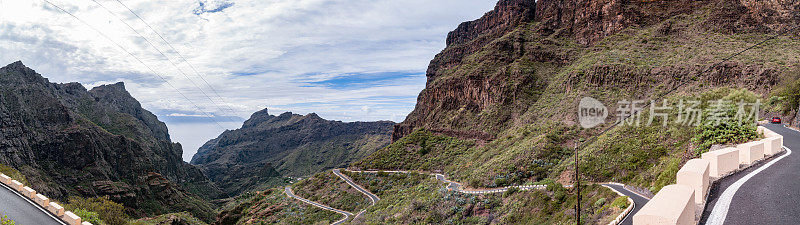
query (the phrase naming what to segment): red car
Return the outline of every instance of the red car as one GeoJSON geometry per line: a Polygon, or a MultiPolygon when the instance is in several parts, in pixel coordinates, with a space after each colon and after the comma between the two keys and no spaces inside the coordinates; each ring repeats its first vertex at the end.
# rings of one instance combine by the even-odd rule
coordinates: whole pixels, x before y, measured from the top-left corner
{"type": "Polygon", "coordinates": [[[780,117],[773,117],[771,121],[771,123],[776,124],[780,124],[782,122],[780,117]]]}

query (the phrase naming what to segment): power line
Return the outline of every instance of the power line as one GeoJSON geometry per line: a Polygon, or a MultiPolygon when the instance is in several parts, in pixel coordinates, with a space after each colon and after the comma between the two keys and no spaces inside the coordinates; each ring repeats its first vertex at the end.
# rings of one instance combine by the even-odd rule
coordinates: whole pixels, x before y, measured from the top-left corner
{"type": "MultiPolygon", "coordinates": [[[[800,25],[797,25],[790,29],[788,29],[773,36],[736,53],[733,54],[712,65],[707,69],[700,73],[690,78],[691,79],[695,79],[701,74],[707,73],[716,67],[729,60],[765,43],[778,37],[786,34],[797,29],[800,25]]],[[[615,127],[623,121],[634,116],[640,112],[637,112],[627,116],[625,119],[620,120],[611,126],[605,129],[600,133],[588,141],[581,144],[581,149],[587,145],[593,143],[600,136],[601,136],[611,129],[615,127]]],[[[667,92],[658,96],[655,101],[659,100],[672,93],[687,83],[681,82],[676,86],[671,89],[667,92]]],[[[649,101],[643,108],[647,108],[651,105],[653,101],[649,101]]]]}
{"type": "Polygon", "coordinates": [[[222,100],[225,105],[229,110],[229,111],[235,115],[236,112],[230,106],[220,95],[218,92],[201,74],[177,49],[173,47],[170,42],[165,39],[160,33],[146,22],[141,16],[119,0],[116,0],[119,4],[126,8],[159,37],[162,41],[166,43],[168,47],[180,57],[197,75],[212,91],[216,96],[222,100]]]}
{"type": "MultiPolygon", "coordinates": [[[[191,79],[190,79],[188,75],[181,70],[177,64],[176,64],[167,56],[160,50],[148,39],[140,33],[134,28],[126,22],[115,13],[96,0],[91,0],[111,14],[124,24],[140,37],[144,40],[161,55],[166,58],[169,62],[174,67],[200,91],[205,97],[221,111],[224,111],[204,90],[191,79]]],[[[233,122],[230,118],[226,117],[228,121],[233,122]]]]}
{"type": "MultiPolygon", "coordinates": [[[[601,136],[621,123],[626,120],[641,113],[639,110],[627,116],[623,119],[619,120],[596,135],[592,136],[592,138],[585,142],[575,147],[575,166],[574,164],[577,192],[577,197],[578,201],[576,205],[576,217],[579,224],[580,222],[580,175],[578,172],[579,167],[578,166],[579,160],[578,155],[579,151],[598,140],[600,136],[601,136]]],[[[721,61],[711,65],[710,67],[702,72],[697,74],[689,79],[695,79],[700,75],[708,72],[725,62],[748,51],[780,36],[786,35],[791,31],[796,30],[800,25],[795,25],[793,28],[785,30],[762,41],[722,59],[721,61]]],[[[654,100],[647,103],[643,108],[647,108],[653,103],[667,96],[686,84],[685,82],[682,82],[665,93],[660,95],[654,100]]]]}
{"type": "Polygon", "coordinates": [[[177,92],[188,101],[192,104],[201,112],[207,117],[215,123],[219,128],[224,129],[212,116],[204,111],[196,104],[166,79],[154,70],[135,55],[129,51],[102,32],[83,20],[53,3],[48,0],[42,0],[51,5],[87,26],[114,44],[135,59],[149,70],[155,75],[162,80],[177,92]]]}

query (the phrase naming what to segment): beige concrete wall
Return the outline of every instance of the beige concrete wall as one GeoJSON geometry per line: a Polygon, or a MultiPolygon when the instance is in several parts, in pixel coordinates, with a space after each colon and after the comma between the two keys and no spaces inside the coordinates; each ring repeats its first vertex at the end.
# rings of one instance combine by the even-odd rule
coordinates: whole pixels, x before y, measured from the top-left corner
{"type": "Polygon", "coordinates": [[[764,143],[760,141],[753,141],[746,143],[737,145],[737,149],[739,150],[739,160],[740,164],[744,164],[748,165],[752,164],[756,161],[764,158],[764,143]]]}
{"type": "Polygon", "coordinates": [[[772,137],[762,140],[764,143],[764,151],[765,155],[774,155],[782,151],[783,141],[783,137],[781,136],[775,136],[777,137],[772,137]]]}
{"type": "Polygon", "coordinates": [[[40,194],[36,194],[34,198],[34,202],[41,206],[41,207],[46,209],[46,208],[49,204],[50,203],[49,198],[48,198],[45,196],[40,194]]]}
{"type": "Polygon", "coordinates": [[[61,216],[61,218],[63,221],[69,225],[81,225],[81,218],[69,211],[68,211],[63,214],[65,215],[61,216]]]}
{"type": "Polygon", "coordinates": [[[47,210],[59,217],[63,216],[65,211],[63,207],[62,207],[58,204],[54,202],[50,202],[48,206],[47,205],[47,210]]]}
{"type": "Polygon", "coordinates": [[[719,178],[739,168],[739,153],[737,148],[725,148],[719,150],[707,152],[703,154],[701,158],[709,161],[709,176],[715,178],[719,178]]]}
{"type": "Polygon", "coordinates": [[[1,182],[6,185],[10,185],[11,179],[10,177],[4,174],[0,173],[0,182],[1,182]]]}
{"type": "Polygon", "coordinates": [[[764,129],[763,132],[765,137],[767,137],[767,138],[771,137],[782,136],[778,134],[773,131],[772,131],[768,129],[764,129]]]}
{"type": "Polygon", "coordinates": [[[43,195],[38,193],[33,189],[27,186],[24,186],[21,182],[12,179],[8,176],[4,174],[0,173],[0,182],[9,186],[13,189],[18,192],[25,197],[30,199],[36,204],[41,206],[48,211],[52,213],[68,224],[71,225],[91,225],[91,223],[85,222],[81,223],[81,218],[71,212],[67,211],[65,212],[64,208],[58,204],[54,202],[50,202],[50,199],[43,195]]]}
{"type": "Polygon", "coordinates": [[[694,191],[690,186],[673,184],[663,187],[633,218],[633,225],[664,225],[668,224],[675,225],[691,225],[695,224],[695,216],[694,191]]]}
{"type": "Polygon", "coordinates": [[[21,182],[14,180],[12,180],[10,184],[11,187],[18,192],[20,192],[21,193],[24,186],[21,182]]]}
{"type": "Polygon", "coordinates": [[[22,191],[21,193],[26,197],[30,199],[34,199],[37,192],[33,189],[27,186],[25,186],[22,191]]]}
{"type": "Polygon", "coordinates": [[[685,185],[691,187],[694,191],[695,200],[694,200],[695,204],[703,204],[705,200],[705,196],[710,185],[709,172],[709,168],[710,164],[709,160],[701,159],[692,159],[687,162],[678,172],[676,175],[676,183],[679,185],[685,185]]]}

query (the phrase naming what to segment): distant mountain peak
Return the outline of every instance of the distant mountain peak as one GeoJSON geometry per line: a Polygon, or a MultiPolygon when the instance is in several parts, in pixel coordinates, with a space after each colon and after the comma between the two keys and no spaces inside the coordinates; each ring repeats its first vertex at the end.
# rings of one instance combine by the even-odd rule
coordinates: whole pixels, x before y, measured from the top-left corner
{"type": "Polygon", "coordinates": [[[211,179],[215,181],[230,194],[237,194],[284,175],[291,176],[304,176],[330,168],[342,167],[371,153],[389,144],[394,123],[382,121],[378,122],[359,122],[349,123],[338,121],[325,120],[315,113],[309,113],[304,116],[290,112],[285,112],[277,116],[269,115],[265,109],[253,114],[240,129],[228,131],[202,145],[190,162],[204,169],[211,179]]]}

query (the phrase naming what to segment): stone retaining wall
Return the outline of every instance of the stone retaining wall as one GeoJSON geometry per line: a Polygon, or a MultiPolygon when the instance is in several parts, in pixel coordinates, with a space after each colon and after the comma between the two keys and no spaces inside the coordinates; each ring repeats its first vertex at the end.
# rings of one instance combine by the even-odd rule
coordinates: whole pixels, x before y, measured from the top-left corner
{"type": "Polygon", "coordinates": [[[711,181],[719,179],[740,170],[740,166],[746,168],[761,160],[780,152],[783,142],[783,137],[769,129],[759,126],[757,132],[763,134],[766,138],[758,141],[754,141],[739,145],[735,148],[726,148],[704,153],[700,159],[689,160],[676,174],[676,184],[665,186],[633,217],[633,225],[658,225],[675,224],[686,225],[697,224],[699,217],[705,206],[707,194],[711,181]]]}
{"type": "Polygon", "coordinates": [[[49,201],[51,200],[43,195],[39,194],[33,189],[29,187],[25,186],[20,182],[12,179],[8,176],[4,174],[0,173],[0,181],[3,184],[8,186],[15,191],[19,192],[23,196],[29,199],[39,206],[55,216],[64,222],[69,225],[93,225],[88,222],[82,222],[80,217],[69,211],[65,211],[64,208],[57,203],[49,201]]]}

